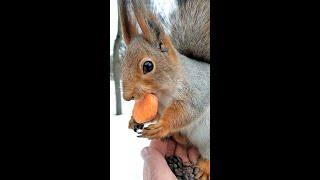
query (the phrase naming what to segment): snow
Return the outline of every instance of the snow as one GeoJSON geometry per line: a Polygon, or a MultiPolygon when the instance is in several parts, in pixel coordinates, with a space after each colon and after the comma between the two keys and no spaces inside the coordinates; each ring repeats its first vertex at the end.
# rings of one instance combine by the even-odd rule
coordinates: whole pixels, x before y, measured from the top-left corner
{"type": "Polygon", "coordinates": [[[134,131],[128,128],[128,123],[130,119],[134,101],[124,101],[121,97],[122,101],[122,115],[115,115],[116,110],[115,107],[115,94],[114,81],[110,81],[110,179],[113,180],[123,180],[121,179],[139,180],[143,179],[143,161],[140,153],[143,148],[149,145],[150,141],[146,139],[136,137],[137,135],[134,131]]]}

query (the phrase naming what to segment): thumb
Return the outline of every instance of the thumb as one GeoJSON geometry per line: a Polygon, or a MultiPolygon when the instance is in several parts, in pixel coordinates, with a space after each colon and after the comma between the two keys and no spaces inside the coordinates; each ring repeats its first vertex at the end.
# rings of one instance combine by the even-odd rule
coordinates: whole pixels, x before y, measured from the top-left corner
{"type": "Polygon", "coordinates": [[[165,179],[172,180],[176,180],[175,176],[171,171],[163,155],[158,151],[157,150],[150,147],[145,147],[141,152],[142,157],[144,161],[144,165],[143,176],[144,180],[161,180],[165,179]]]}

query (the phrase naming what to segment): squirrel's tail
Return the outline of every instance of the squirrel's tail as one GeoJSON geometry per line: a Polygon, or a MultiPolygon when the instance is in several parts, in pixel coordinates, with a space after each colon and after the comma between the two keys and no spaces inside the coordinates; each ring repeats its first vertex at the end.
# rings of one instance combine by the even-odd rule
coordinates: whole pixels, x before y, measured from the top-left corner
{"type": "Polygon", "coordinates": [[[170,15],[168,24],[166,25],[170,30],[170,36],[173,43],[178,52],[188,57],[202,61],[210,63],[210,0],[176,0],[178,8],[170,15]]]}

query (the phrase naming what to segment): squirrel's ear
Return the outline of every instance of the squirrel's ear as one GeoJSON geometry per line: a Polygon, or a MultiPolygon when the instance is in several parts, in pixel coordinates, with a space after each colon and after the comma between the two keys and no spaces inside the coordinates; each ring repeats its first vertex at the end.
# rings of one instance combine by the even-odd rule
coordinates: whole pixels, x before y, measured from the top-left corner
{"type": "Polygon", "coordinates": [[[151,41],[152,39],[150,30],[151,30],[147,24],[145,17],[147,17],[147,13],[146,9],[144,5],[141,1],[132,0],[133,9],[134,13],[139,25],[141,30],[143,34],[144,39],[148,40],[146,41],[151,41]]]}
{"type": "Polygon", "coordinates": [[[169,55],[174,55],[173,46],[169,37],[165,33],[164,29],[161,25],[157,19],[150,10],[147,10],[143,3],[139,0],[132,0],[133,10],[137,21],[143,34],[144,40],[145,38],[148,42],[157,47],[163,52],[168,52],[169,55]]]}
{"type": "Polygon", "coordinates": [[[127,46],[130,42],[131,42],[132,38],[138,34],[138,31],[135,25],[136,24],[131,16],[129,11],[128,10],[128,4],[126,0],[118,0],[119,8],[119,19],[121,23],[122,34],[125,42],[127,46]]]}

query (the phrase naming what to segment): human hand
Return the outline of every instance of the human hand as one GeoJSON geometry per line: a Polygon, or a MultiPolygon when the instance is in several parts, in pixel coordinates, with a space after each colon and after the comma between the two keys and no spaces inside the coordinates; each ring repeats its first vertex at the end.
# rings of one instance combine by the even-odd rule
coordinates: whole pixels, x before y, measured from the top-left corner
{"type": "Polygon", "coordinates": [[[199,153],[195,147],[188,148],[188,150],[174,141],[172,140],[152,140],[149,147],[145,147],[141,152],[142,158],[143,156],[144,161],[143,180],[164,180],[162,179],[170,180],[175,180],[177,179],[171,170],[166,161],[165,156],[175,155],[180,157],[184,163],[191,163],[195,164],[199,157],[199,153]]]}

